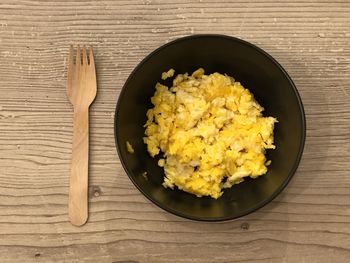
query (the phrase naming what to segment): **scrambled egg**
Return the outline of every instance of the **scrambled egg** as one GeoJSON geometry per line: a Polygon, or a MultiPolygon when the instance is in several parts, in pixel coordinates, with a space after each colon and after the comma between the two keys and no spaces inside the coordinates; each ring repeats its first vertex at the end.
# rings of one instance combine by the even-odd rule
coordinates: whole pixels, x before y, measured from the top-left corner
{"type": "Polygon", "coordinates": [[[126,141],[126,148],[128,152],[132,154],[133,152],[134,154],[134,150],[132,146],[129,141],[126,141]]]}
{"type": "MultiPolygon", "coordinates": [[[[156,84],[156,91],[151,100],[154,107],[148,110],[144,142],[147,146],[149,154],[153,157],[162,152],[163,157],[158,161],[158,165],[164,168],[165,176],[163,186],[171,188],[175,186],[184,191],[200,196],[210,196],[215,199],[221,196],[224,188],[229,188],[233,185],[242,182],[245,177],[255,178],[267,172],[267,165],[271,162],[266,160],[265,149],[274,149],[273,138],[274,123],[278,121],[274,117],[262,117],[263,108],[255,100],[252,94],[239,83],[229,76],[216,73],[205,75],[201,67],[191,75],[185,74],[178,74],[173,81],[173,86],[169,88],[159,83],[156,84]]],[[[175,71],[171,70],[163,74],[162,78],[174,75],[175,71]]]]}
{"type": "Polygon", "coordinates": [[[163,72],[161,76],[162,80],[166,80],[166,79],[174,76],[175,70],[173,69],[168,70],[167,72],[163,72]]]}

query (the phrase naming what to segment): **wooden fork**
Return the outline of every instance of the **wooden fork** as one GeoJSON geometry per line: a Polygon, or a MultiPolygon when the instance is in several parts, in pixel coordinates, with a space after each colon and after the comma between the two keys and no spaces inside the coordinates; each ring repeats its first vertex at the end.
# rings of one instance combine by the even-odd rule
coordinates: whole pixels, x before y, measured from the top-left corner
{"type": "Polygon", "coordinates": [[[92,48],[90,46],[89,59],[84,45],[81,56],[80,48],[78,45],[75,60],[73,47],[71,45],[69,55],[67,82],[67,95],[74,109],[73,139],[72,144],[71,174],[70,178],[69,201],[69,217],[70,221],[73,225],[80,226],[86,223],[88,216],[88,170],[89,148],[89,107],[95,98],[97,91],[94,57],[92,48]]]}

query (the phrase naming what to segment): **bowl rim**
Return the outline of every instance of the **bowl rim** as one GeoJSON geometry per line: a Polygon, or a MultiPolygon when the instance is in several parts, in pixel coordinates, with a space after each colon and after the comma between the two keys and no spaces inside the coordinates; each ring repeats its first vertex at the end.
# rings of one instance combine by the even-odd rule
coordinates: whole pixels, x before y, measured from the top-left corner
{"type": "Polygon", "coordinates": [[[149,200],[154,204],[164,210],[174,215],[191,220],[209,222],[216,222],[232,220],[245,216],[260,209],[269,203],[278,196],[291,180],[298,168],[304,149],[306,137],[306,119],[303,104],[299,93],[294,83],[286,70],[282,67],[280,63],[265,51],[254,44],[236,37],[220,34],[196,34],[193,35],[181,37],[162,45],[154,50],[141,60],[138,64],[132,71],[125,82],[120,92],[116,106],[114,120],[114,130],[115,144],[120,161],[127,175],[137,189],[149,200]],[[187,214],[171,208],[156,200],[150,195],[149,195],[137,184],[132,175],[133,174],[129,169],[122,158],[120,141],[118,139],[118,135],[117,126],[120,107],[120,103],[125,93],[126,87],[133,77],[136,72],[149,60],[156,54],[162,50],[172,45],[189,40],[196,39],[199,38],[213,38],[222,39],[239,42],[241,44],[251,47],[269,59],[284,75],[290,84],[297,99],[299,108],[301,115],[301,126],[302,130],[301,139],[299,145],[299,149],[293,165],[287,177],[283,182],[269,197],[253,206],[253,207],[242,212],[234,216],[214,217],[200,217],[187,214]]]}

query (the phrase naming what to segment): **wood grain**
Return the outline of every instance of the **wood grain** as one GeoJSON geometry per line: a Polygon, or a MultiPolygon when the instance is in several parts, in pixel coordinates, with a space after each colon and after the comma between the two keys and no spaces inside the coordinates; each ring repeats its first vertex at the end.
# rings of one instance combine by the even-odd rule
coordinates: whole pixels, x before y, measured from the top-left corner
{"type": "Polygon", "coordinates": [[[193,1],[146,0],[92,1],[59,1],[1,0],[0,5],[0,248],[1,262],[324,262],[347,262],[350,256],[350,74],[350,2],[345,0],[251,1],[205,0],[193,1]],[[217,33],[237,36],[256,44],[274,56],[287,70],[295,82],[302,97],[307,117],[307,139],[303,158],[297,173],[285,191],[271,203],[257,212],[238,220],[222,223],[200,223],[182,219],[169,214],[154,206],[137,191],[123,171],[114,146],[113,123],[114,109],[121,87],[132,70],[141,59],[160,45],[178,37],[199,33],[217,33]],[[90,219],[82,229],[71,226],[67,219],[67,210],[73,111],[65,93],[68,48],[70,44],[94,45],[98,82],[98,94],[90,112],[90,219]]]}

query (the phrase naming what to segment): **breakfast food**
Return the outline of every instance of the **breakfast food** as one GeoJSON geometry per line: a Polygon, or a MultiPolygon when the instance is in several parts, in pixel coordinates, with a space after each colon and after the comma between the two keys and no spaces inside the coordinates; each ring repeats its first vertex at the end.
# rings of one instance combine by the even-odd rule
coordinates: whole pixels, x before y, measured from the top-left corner
{"type": "Polygon", "coordinates": [[[174,76],[175,71],[174,69],[170,69],[166,72],[163,72],[161,76],[162,80],[165,80],[166,79],[174,76]]]}
{"type": "MultiPolygon", "coordinates": [[[[167,87],[157,82],[155,93],[151,100],[154,107],[148,110],[144,142],[147,146],[147,150],[152,157],[162,153],[157,165],[164,168],[165,176],[163,186],[171,188],[177,187],[184,191],[200,196],[210,196],[215,199],[221,196],[224,188],[228,188],[243,181],[245,177],[255,178],[267,172],[267,166],[270,162],[265,158],[265,149],[275,149],[273,134],[274,125],[277,120],[272,117],[263,117],[262,113],[263,109],[254,98],[252,94],[239,83],[229,76],[215,73],[206,76],[204,71],[201,67],[190,75],[186,74],[179,74],[174,78],[172,87],[167,87]]],[[[175,75],[173,69],[162,74],[162,79],[175,75]]]]}
{"type": "Polygon", "coordinates": [[[130,152],[131,154],[134,153],[134,149],[132,145],[131,145],[129,141],[126,141],[126,148],[129,154],[130,152]]]}

